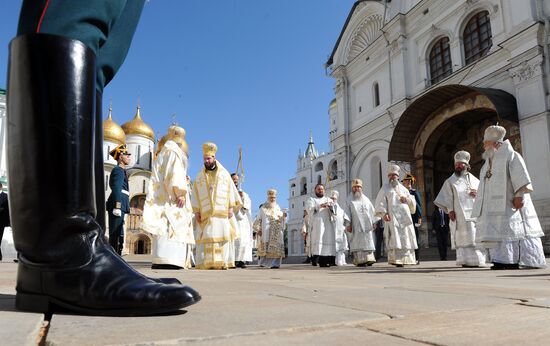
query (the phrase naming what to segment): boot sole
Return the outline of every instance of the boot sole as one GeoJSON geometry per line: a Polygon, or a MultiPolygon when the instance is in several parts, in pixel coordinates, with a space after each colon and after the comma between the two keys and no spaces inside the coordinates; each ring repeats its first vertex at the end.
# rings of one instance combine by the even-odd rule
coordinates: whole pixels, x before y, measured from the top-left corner
{"type": "Polygon", "coordinates": [[[16,306],[17,310],[39,313],[48,313],[61,312],[58,310],[67,310],[78,314],[98,316],[149,316],[170,313],[195,304],[202,299],[201,295],[182,304],[153,308],[105,309],[95,309],[83,307],[61,301],[50,296],[24,293],[16,293],[16,306]]]}

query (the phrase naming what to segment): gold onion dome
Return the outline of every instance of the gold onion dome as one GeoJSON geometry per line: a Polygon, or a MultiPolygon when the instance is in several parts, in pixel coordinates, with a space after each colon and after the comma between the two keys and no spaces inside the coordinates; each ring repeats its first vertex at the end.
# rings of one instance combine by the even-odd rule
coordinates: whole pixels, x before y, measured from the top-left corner
{"type": "Polygon", "coordinates": [[[112,107],[109,107],[108,118],[103,122],[103,126],[104,140],[112,141],[119,144],[123,144],[126,140],[126,136],[124,130],[117,123],[113,121],[112,116],[112,107]]]}
{"type": "Polygon", "coordinates": [[[123,129],[126,135],[140,135],[148,138],[154,141],[155,135],[153,129],[141,119],[140,106],[137,106],[137,110],[134,119],[122,125],[122,129],[123,129]]]}
{"type": "Polygon", "coordinates": [[[337,106],[337,102],[336,99],[334,99],[330,102],[329,107],[330,108],[332,108],[337,106]]]}

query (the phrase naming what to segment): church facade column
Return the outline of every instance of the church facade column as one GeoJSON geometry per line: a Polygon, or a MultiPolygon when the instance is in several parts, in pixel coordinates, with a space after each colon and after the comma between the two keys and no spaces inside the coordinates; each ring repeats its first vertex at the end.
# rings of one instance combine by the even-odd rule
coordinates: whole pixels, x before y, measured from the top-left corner
{"type": "Polygon", "coordinates": [[[524,60],[513,67],[509,71],[514,84],[515,94],[518,104],[518,114],[523,151],[522,153],[532,180],[534,191],[532,195],[533,202],[546,235],[544,240],[545,252],[550,252],[550,138],[550,113],[546,101],[544,78],[542,70],[543,56],[539,54],[528,60],[524,60]]]}

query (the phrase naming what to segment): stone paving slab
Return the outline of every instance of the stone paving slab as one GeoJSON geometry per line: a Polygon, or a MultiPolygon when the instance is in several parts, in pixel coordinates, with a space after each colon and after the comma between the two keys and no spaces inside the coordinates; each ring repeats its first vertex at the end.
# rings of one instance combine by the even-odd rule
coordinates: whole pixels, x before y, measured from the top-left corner
{"type": "Polygon", "coordinates": [[[479,309],[456,311],[445,311],[409,316],[405,319],[380,322],[366,322],[362,324],[369,330],[420,342],[424,342],[434,345],[520,345],[524,346],[531,345],[549,345],[550,331],[548,327],[550,320],[550,309],[545,309],[524,306],[517,304],[510,304],[479,309]]]}
{"type": "MultiPolygon", "coordinates": [[[[550,338],[548,324],[550,320],[550,270],[493,271],[486,268],[472,270],[455,267],[453,262],[424,262],[420,265],[401,269],[380,263],[370,268],[343,267],[323,269],[305,265],[286,265],[279,270],[262,269],[257,267],[225,271],[185,271],[151,270],[147,262],[134,262],[134,266],[146,275],[157,277],[175,277],[197,289],[204,297],[200,303],[178,313],[167,316],[124,318],[92,317],[54,314],[47,339],[49,345],[176,345],[188,343],[210,345],[269,345],[274,344],[307,345],[363,344],[412,345],[418,344],[447,345],[477,344],[504,345],[521,341],[522,345],[545,344],[550,338]]],[[[42,315],[15,312],[13,308],[16,263],[0,263],[0,345],[30,344],[35,340],[42,315]]]]}

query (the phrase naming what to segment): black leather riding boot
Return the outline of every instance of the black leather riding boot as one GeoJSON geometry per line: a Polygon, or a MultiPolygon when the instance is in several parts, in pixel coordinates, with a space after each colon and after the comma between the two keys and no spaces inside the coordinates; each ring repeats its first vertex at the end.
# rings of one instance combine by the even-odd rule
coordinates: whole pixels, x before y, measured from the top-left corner
{"type": "Polygon", "coordinates": [[[200,300],[200,295],[190,287],[174,284],[164,284],[152,281],[136,271],[118,256],[104,240],[103,230],[95,220],[96,207],[94,173],[94,159],[96,124],[95,101],[95,55],[81,42],[54,35],[30,34],[17,37],[10,43],[10,61],[8,77],[7,111],[8,115],[8,172],[10,183],[10,203],[15,245],[19,253],[16,304],[17,309],[38,312],[53,312],[57,306],[79,313],[116,316],[147,315],[170,312],[193,304],[200,300]]]}
{"type": "Polygon", "coordinates": [[[103,141],[103,128],[102,105],[102,94],[100,91],[96,91],[95,122],[94,153],[94,172],[95,190],[96,212],[96,222],[98,223],[102,230],[106,230],[105,193],[104,164],[103,141]]]}

